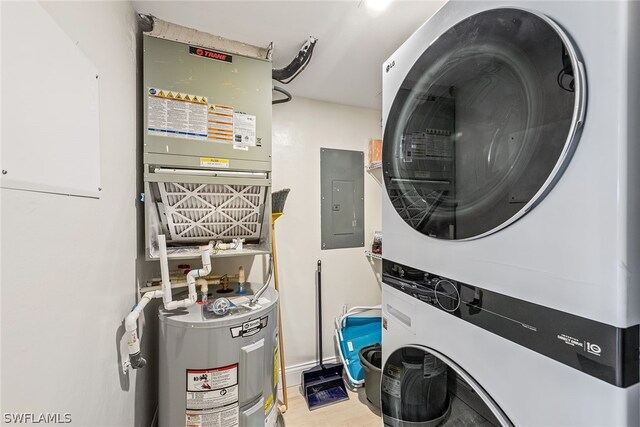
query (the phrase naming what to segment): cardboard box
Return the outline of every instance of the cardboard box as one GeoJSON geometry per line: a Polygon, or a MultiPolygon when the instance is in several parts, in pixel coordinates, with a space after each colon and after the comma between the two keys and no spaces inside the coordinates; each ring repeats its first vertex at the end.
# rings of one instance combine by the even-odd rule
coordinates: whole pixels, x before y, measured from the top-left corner
{"type": "Polygon", "coordinates": [[[376,163],[380,163],[382,160],[382,140],[378,139],[373,139],[369,141],[369,166],[376,163]]]}

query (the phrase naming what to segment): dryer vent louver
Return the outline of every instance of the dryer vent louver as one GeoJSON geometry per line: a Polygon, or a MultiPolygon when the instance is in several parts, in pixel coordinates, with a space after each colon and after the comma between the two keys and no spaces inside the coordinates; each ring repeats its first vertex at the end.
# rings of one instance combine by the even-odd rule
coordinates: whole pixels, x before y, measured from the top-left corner
{"type": "Polygon", "coordinates": [[[249,185],[203,184],[164,182],[158,184],[167,224],[172,241],[183,242],[205,241],[215,239],[229,240],[235,238],[243,238],[249,240],[258,240],[261,232],[263,207],[266,194],[266,187],[249,185]]]}

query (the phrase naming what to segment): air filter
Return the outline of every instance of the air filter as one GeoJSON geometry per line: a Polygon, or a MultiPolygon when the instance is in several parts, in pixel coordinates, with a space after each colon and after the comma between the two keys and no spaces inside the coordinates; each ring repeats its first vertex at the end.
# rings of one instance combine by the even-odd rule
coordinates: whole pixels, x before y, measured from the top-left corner
{"type": "Polygon", "coordinates": [[[258,240],[261,233],[263,209],[267,187],[261,186],[247,185],[204,184],[165,182],[159,182],[158,186],[168,227],[172,241],[185,242],[195,242],[216,239],[229,240],[235,238],[243,238],[249,240],[258,240]]]}

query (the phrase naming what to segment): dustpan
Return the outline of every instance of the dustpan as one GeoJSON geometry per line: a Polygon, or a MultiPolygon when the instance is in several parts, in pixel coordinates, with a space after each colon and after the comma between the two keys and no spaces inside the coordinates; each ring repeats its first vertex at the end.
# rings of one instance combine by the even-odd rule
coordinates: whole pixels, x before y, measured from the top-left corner
{"type": "Polygon", "coordinates": [[[323,364],[322,337],[322,314],[321,281],[321,261],[318,259],[317,279],[318,299],[318,331],[319,361],[318,365],[302,373],[302,385],[305,399],[307,403],[309,410],[314,410],[335,403],[349,399],[345,383],[342,376],[344,368],[342,363],[323,364]]]}
{"type": "Polygon", "coordinates": [[[309,410],[312,410],[335,403],[349,399],[343,377],[343,367],[342,363],[334,363],[332,364],[321,364],[303,372],[303,387],[307,403],[309,410]]]}

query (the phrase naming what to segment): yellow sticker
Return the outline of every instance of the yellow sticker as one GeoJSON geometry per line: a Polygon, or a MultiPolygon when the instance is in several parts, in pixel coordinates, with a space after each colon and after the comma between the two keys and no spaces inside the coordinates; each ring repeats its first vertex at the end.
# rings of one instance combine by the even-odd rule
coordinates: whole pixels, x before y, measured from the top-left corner
{"type": "Polygon", "coordinates": [[[278,347],[276,346],[274,350],[273,369],[273,387],[276,388],[278,384],[278,366],[279,368],[278,361],[278,347]]]}
{"type": "Polygon", "coordinates": [[[401,374],[402,370],[400,367],[390,364],[387,367],[387,371],[388,375],[397,378],[399,378],[401,374]]]}
{"type": "Polygon", "coordinates": [[[271,394],[266,401],[264,405],[264,408],[265,414],[268,414],[273,404],[274,399],[273,394],[271,394]]]}
{"type": "Polygon", "coordinates": [[[200,165],[201,167],[224,168],[229,168],[229,160],[227,159],[211,158],[205,158],[201,157],[200,160],[200,165]]]}

